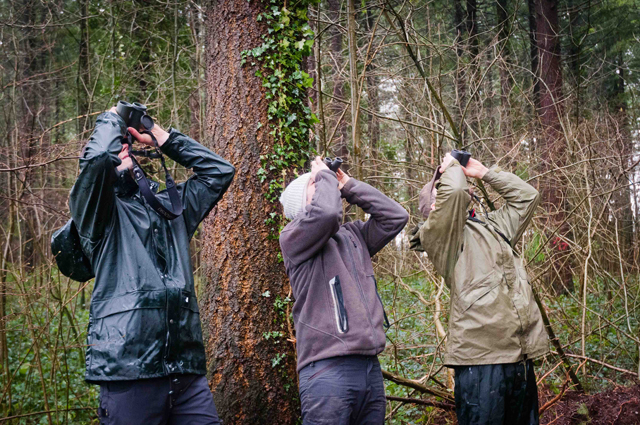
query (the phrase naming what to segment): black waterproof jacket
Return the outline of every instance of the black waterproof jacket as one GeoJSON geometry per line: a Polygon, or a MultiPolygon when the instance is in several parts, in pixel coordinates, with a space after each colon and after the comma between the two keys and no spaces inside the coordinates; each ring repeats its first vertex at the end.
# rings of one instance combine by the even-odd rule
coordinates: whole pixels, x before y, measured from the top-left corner
{"type": "MultiPolygon", "coordinates": [[[[116,114],[108,112],[98,117],[95,129],[80,159],[80,174],[70,194],[70,209],[81,240],[83,251],[90,260],[96,277],[91,302],[86,355],[86,380],[90,382],[143,379],[183,373],[206,374],[206,366],[198,306],[194,289],[189,243],[198,226],[225,192],[232,181],[235,171],[231,164],[190,138],[172,129],[168,139],[161,148],[162,152],[186,168],[192,168],[195,175],[178,186],[184,208],[183,214],[174,220],[165,220],[146,204],[128,170],[117,172],[116,168],[122,161],[117,157],[126,129],[124,121],[116,114]]],[[[163,191],[157,195],[165,205],[169,205],[168,195],[163,191]]]]}

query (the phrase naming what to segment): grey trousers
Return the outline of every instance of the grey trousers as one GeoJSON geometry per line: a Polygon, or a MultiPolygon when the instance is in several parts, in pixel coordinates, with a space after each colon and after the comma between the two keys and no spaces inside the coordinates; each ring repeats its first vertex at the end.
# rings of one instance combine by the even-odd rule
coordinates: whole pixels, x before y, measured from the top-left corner
{"type": "Polygon", "coordinates": [[[299,387],[301,400],[303,425],[327,424],[336,425],[384,425],[386,404],[384,384],[381,369],[377,356],[355,356],[334,357],[311,363],[303,368],[299,374],[300,383],[299,387]]]}
{"type": "Polygon", "coordinates": [[[202,375],[172,375],[167,377],[129,381],[116,381],[103,383],[100,387],[100,406],[98,410],[101,425],[221,425],[206,378],[202,375]]]}
{"type": "Polygon", "coordinates": [[[456,412],[459,425],[539,425],[537,385],[532,360],[524,362],[505,364],[466,366],[455,367],[455,392],[456,412]]]}

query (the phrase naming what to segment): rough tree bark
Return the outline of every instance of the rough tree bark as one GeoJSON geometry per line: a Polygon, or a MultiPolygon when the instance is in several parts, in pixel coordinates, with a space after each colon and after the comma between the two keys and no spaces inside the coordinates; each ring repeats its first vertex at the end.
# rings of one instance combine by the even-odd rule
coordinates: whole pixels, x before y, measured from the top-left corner
{"type": "Polygon", "coordinates": [[[260,183],[256,173],[261,164],[260,155],[272,150],[274,145],[267,119],[267,104],[260,79],[255,75],[256,67],[241,63],[241,52],[260,45],[267,28],[257,18],[266,3],[241,0],[209,1],[206,8],[207,130],[207,145],[236,166],[236,176],[231,188],[204,224],[203,264],[206,280],[201,298],[203,327],[210,376],[209,381],[219,413],[226,424],[294,424],[299,417],[294,347],[283,338],[278,345],[262,336],[266,332],[273,331],[285,313],[279,314],[273,304],[277,296],[283,299],[288,295],[289,287],[283,264],[278,260],[279,246],[265,222],[277,208],[265,198],[268,182],[260,183]],[[276,369],[271,364],[282,353],[286,354],[276,369]]]}
{"type": "MultiPolygon", "coordinates": [[[[538,140],[538,149],[542,159],[541,167],[545,171],[551,170],[557,165],[562,165],[566,156],[566,145],[563,134],[561,121],[562,111],[562,77],[558,12],[558,0],[535,0],[536,18],[536,37],[538,52],[539,77],[541,82],[539,89],[539,101],[538,114],[541,131],[538,140]]],[[[562,188],[567,186],[559,180],[563,177],[559,172],[547,178],[542,179],[539,183],[543,209],[550,212],[549,230],[560,226],[558,236],[551,239],[553,255],[552,261],[554,266],[548,280],[558,294],[573,290],[573,278],[570,260],[571,251],[569,245],[561,239],[571,230],[566,222],[567,202],[562,188]]]]}

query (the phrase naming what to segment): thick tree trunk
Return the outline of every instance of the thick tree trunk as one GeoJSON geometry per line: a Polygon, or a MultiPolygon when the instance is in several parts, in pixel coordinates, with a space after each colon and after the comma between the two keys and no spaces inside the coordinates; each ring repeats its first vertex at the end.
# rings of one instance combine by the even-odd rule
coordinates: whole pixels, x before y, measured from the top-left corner
{"type": "MultiPolygon", "coordinates": [[[[561,125],[562,103],[562,79],[558,17],[558,0],[536,0],[536,36],[539,58],[539,75],[540,79],[538,116],[542,131],[538,140],[539,151],[542,159],[542,169],[547,171],[564,163],[566,156],[566,146],[561,125]]],[[[563,177],[560,172],[542,179],[539,184],[543,207],[550,212],[550,230],[560,226],[558,236],[552,239],[553,260],[554,270],[550,272],[549,281],[559,294],[573,289],[573,279],[570,260],[571,253],[570,246],[561,239],[569,233],[569,225],[565,221],[567,209],[567,203],[563,189],[567,185],[562,181],[557,181],[563,177]]]]}
{"type": "Polygon", "coordinates": [[[257,18],[264,10],[264,2],[230,1],[210,1],[206,11],[207,122],[208,146],[231,162],[236,168],[236,176],[231,188],[218,205],[217,210],[205,221],[203,259],[206,282],[202,296],[202,316],[211,386],[219,413],[226,424],[295,424],[298,418],[296,360],[293,346],[284,338],[266,339],[263,334],[273,331],[288,331],[282,321],[288,319],[288,308],[284,302],[274,307],[275,300],[284,300],[289,291],[288,280],[282,262],[278,261],[279,245],[265,222],[278,207],[266,200],[267,182],[261,184],[256,174],[261,165],[260,155],[272,151],[274,145],[267,119],[267,106],[260,78],[255,76],[256,68],[248,65],[241,66],[241,52],[260,45],[267,28],[257,18]]]}

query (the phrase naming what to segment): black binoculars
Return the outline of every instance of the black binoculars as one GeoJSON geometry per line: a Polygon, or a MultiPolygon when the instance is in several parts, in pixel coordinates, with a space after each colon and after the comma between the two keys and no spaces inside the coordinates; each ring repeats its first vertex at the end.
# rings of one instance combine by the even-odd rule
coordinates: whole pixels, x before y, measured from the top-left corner
{"type": "Polygon", "coordinates": [[[470,158],[471,158],[471,153],[465,151],[459,150],[454,150],[451,152],[451,156],[455,158],[460,164],[461,166],[466,167],[470,158]]]}
{"type": "Polygon", "coordinates": [[[147,114],[147,107],[144,105],[137,102],[130,103],[125,101],[120,101],[117,103],[116,110],[118,115],[123,118],[127,127],[131,127],[137,130],[145,130],[150,131],[154,125],[153,119],[147,114]]]}
{"type": "Polygon", "coordinates": [[[342,158],[338,157],[337,157],[333,159],[329,157],[325,157],[323,160],[324,164],[333,172],[337,172],[340,168],[343,162],[342,158]]]}

